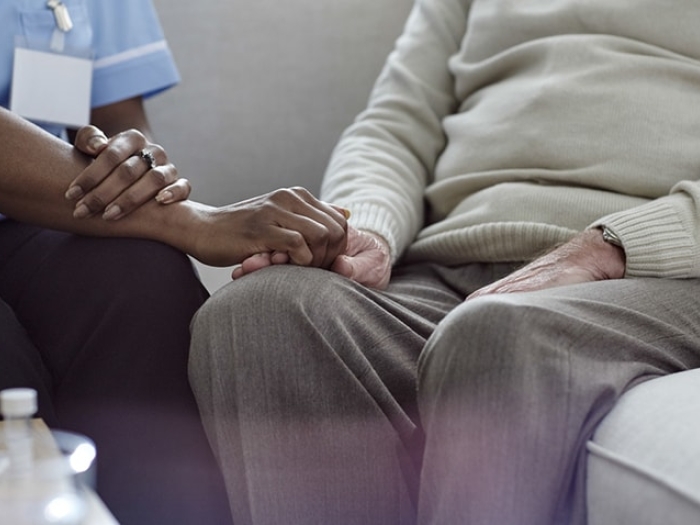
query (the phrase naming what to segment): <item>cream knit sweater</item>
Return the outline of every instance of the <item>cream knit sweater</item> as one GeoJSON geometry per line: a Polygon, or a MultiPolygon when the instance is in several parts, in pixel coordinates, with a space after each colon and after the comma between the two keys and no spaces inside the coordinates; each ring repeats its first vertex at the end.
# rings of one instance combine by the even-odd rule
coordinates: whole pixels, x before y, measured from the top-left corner
{"type": "Polygon", "coordinates": [[[388,240],[395,259],[440,261],[447,264],[525,260],[595,224],[606,224],[622,238],[627,257],[627,276],[700,277],[700,113],[700,2],[687,0],[417,0],[404,31],[375,86],[368,107],[346,131],[334,151],[322,187],[322,198],[349,207],[354,227],[375,232],[388,240]]]}

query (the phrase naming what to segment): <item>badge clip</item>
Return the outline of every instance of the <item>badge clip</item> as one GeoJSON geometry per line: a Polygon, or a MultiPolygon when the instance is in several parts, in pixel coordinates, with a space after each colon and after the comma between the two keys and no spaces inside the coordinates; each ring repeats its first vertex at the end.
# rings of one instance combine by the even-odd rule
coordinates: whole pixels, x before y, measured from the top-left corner
{"type": "Polygon", "coordinates": [[[67,7],[61,0],[48,0],[46,5],[53,11],[54,16],[57,28],[61,31],[65,33],[69,32],[74,27],[67,7]]]}

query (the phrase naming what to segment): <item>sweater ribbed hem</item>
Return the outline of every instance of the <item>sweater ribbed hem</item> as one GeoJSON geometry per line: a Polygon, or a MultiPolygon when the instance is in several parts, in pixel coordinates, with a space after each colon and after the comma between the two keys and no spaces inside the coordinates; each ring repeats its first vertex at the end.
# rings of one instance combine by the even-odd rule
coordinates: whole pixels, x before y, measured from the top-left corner
{"type": "Polygon", "coordinates": [[[410,246],[405,257],[406,262],[438,261],[444,264],[452,265],[476,262],[504,262],[529,261],[550,250],[557,245],[569,241],[578,231],[549,224],[522,222],[500,222],[483,224],[437,234],[421,239],[410,246]]]}

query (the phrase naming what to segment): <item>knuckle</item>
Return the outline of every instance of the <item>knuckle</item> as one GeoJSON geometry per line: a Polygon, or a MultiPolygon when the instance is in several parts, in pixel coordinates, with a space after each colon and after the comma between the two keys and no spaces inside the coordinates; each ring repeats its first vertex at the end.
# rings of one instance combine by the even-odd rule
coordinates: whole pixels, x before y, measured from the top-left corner
{"type": "Polygon", "coordinates": [[[124,163],[117,172],[117,174],[120,180],[128,184],[130,184],[137,180],[142,176],[142,172],[140,168],[135,164],[131,163],[124,163]]]}
{"type": "Polygon", "coordinates": [[[330,237],[329,231],[325,228],[316,228],[313,232],[309,234],[307,240],[310,245],[315,247],[328,245],[330,237]]]}
{"type": "Polygon", "coordinates": [[[189,196],[192,190],[192,187],[190,183],[187,179],[181,179],[176,180],[173,184],[173,188],[178,191],[181,196],[185,198],[189,196]]]}
{"type": "Polygon", "coordinates": [[[280,188],[282,189],[278,190],[280,196],[285,200],[295,200],[297,199],[297,195],[296,191],[292,188],[280,188]]]}
{"type": "Polygon", "coordinates": [[[134,128],[130,128],[120,133],[119,135],[124,138],[128,140],[141,141],[145,142],[145,137],[142,132],[134,128]]]}
{"type": "Polygon", "coordinates": [[[109,165],[113,166],[117,165],[121,163],[123,159],[123,155],[119,149],[119,148],[114,145],[110,145],[100,153],[100,157],[104,158],[108,163],[109,165]]]}
{"type": "Polygon", "coordinates": [[[76,142],[82,143],[87,141],[87,138],[95,134],[97,129],[91,125],[87,125],[80,127],[76,134],[76,142]]]}
{"type": "Polygon", "coordinates": [[[133,209],[137,207],[140,202],[136,195],[131,192],[126,192],[119,197],[115,202],[123,211],[128,211],[133,209]]]}
{"type": "Polygon", "coordinates": [[[168,171],[158,167],[157,167],[148,171],[147,176],[155,185],[159,187],[163,187],[167,185],[171,182],[168,178],[166,171],[168,171]]]}
{"type": "Polygon", "coordinates": [[[93,212],[97,212],[101,211],[105,209],[108,202],[104,197],[99,194],[92,194],[85,197],[83,203],[93,212]]]}
{"type": "Polygon", "coordinates": [[[347,235],[346,230],[344,226],[335,222],[331,222],[331,227],[329,231],[329,238],[335,242],[339,242],[345,239],[347,235]]]}
{"type": "Polygon", "coordinates": [[[288,245],[289,243],[289,248],[293,250],[297,250],[308,245],[304,237],[300,233],[296,232],[292,232],[292,233],[289,237],[288,245]]]}
{"type": "Polygon", "coordinates": [[[97,176],[87,172],[84,172],[78,176],[75,181],[84,191],[88,191],[97,186],[101,181],[101,179],[98,179],[97,176]]]}
{"type": "Polygon", "coordinates": [[[142,149],[148,144],[146,137],[139,131],[135,129],[129,129],[118,134],[117,134],[112,142],[117,149],[121,152],[129,152],[130,155],[142,149]]]}
{"type": "Polygon", "coordinates": [[[167,153],[163,147],[161,145],[157,144],[150,144],[150,146],[149,146],[152,151],[154,155],[163,159],[162,163],[166,163],[168,162],[168,158],[167,153]]]}
{"type": "Polygon", "coordinates": [[[274,203],[278,201],[283,201],[286,199],[285,195],[286,189],[282,188],[283,189],[278,189],[274,190],[270,193],[268,193],[262,203],[261,203],[263,207],[267,207],[274,203]]]}
{"type": "Polygon", "coordinates": [[[167,184],[172,184],[176,183],[179,179],[178,178],[177,172],[169,166],[164,166],[159,169],[162,170],[164,179],[167,184]]]}

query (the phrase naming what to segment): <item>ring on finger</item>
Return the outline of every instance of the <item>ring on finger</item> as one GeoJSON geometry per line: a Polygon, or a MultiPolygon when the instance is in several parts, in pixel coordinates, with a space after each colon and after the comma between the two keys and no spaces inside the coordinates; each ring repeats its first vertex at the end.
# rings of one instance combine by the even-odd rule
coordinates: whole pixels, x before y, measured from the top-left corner
{"type": "Polygon", "coordinates": [[[149,169],[153,169],[157,167],[157,162],[153,153],[144,149],[142,149],[139,153],[140,158],[146,162],[149,167],[149,169]]]}

